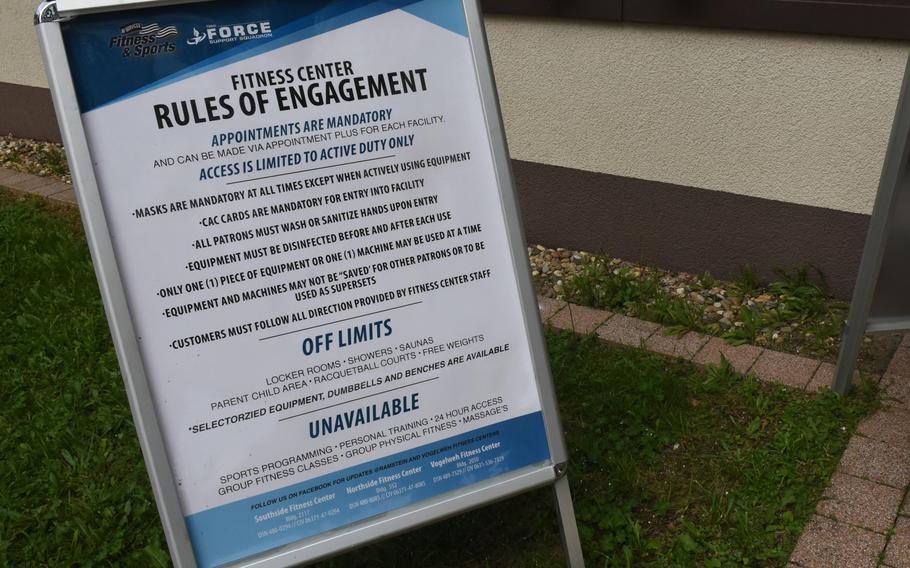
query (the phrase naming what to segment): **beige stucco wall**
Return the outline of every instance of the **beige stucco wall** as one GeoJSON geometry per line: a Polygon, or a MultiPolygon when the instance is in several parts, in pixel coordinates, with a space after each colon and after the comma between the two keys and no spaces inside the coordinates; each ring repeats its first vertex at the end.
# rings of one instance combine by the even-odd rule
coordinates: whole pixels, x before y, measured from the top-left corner
{"type": "Polygon", "coordinates": [[[488,17],[487,25],[512,156],[518,159],[861,213],[871,212],[908,48],[904,43],[826,37],[499,17],[488,17]]]}
{"type": "Polygon", "coordinates": [[[42,87],[47,86],[32,20],[40,0],[0,0],[0,82],[42,87]]]}
{"type": "MultiPolygon", "coordinates": [[[[861,213],[870,213],[908,46],[902,43],[828,37],[492,16],[486,20],[512,154],[518,159],[861,213]]],[[[36,0],[0,0],[0,82],[47,86],[31,22],[36,0]]]]}

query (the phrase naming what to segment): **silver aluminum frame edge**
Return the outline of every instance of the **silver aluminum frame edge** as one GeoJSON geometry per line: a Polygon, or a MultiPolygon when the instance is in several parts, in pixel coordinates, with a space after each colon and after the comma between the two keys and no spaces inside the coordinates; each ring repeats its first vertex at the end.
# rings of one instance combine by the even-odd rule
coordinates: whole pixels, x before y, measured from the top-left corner
{"type": "MultiPolygon", "coordinates": [[[[524,323],[532,351],[534,371],[552,460],[540,466],[531,466],[398,510],[232,563],[230,567],[282,568],[320,560],[374,541],[414,529],[469,510],[537,488],[553,484],[564,472],[568,458],[549,366],[537,301],[527,261],[527,254],[506,141],[485,33],[477,0],[463,0],[478,83],[504,214],[514,269],[517,276],[524,323]]],[[[55,0],[47,0],[39,6],[37,30],[60,127],[66,149],[89,246],[143,454],[173,561],[178,568],[196,568],[196,563],[179,502],[176,485],[157,418],[118,268],[104,211],[63,42],[59,22],[41,22],[41,14],[55,0]]],[[[142,6],[184,4],[192,0],[154,0],[142,6]]],[[[118,10],[119,6],[108,6],[90,12],[118,10]]]]}
{"type": "Polygon", "coordinates": [[[213,0],[133,0],[129,2],[114,2],[108,1],[104,3],[95,2],[93,6],[71,9],[66,9],[66,2],[63,9],[59,9],[61,16],[70,16],[80,14],[87,14],[114,11],[129,10],[170,5],[196,3],[213,0]]]}
{"type": "Polygon", "coordinates": [[[140,354],[138,341],[130,314],[103,207],[66,52],[59,21],[43,21],[42,15],[54,4],[53,0],[42,2],[38,9],[36,29],[60,130],[70,167],[83,224],[99,287],[142,452],[172,559],[176,568],[193,568],[197,566],[179,502],[176,484],[152,400],[149,384],[140,354]]]}

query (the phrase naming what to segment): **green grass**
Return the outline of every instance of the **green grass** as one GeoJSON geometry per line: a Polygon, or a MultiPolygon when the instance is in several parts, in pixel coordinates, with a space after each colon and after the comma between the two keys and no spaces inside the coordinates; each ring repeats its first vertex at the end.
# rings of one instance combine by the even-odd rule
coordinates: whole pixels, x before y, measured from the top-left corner
{"type": "Polygon", "coordinates": [[[91,264],[78,223],[58,219],[31,202],[0,200],[0,319],[4,327],[0,342],[0,497],[0,566],[120,565],[168,565],[156,511],[138,447],[91,264]]]}
{"type": "MultiPolygon", "coordinates": [[[[866,386],[849,398],[800,393],[742,378],[726,367],[707,371],[632,349],[621,349],[567,333],[548,332],[548,345],[572,458],[570,473],[588,566],[783,566],[858,421],[876,406],[874,388],[866,386]]],[[[0,566],[168,566],[163,537],[140,455],[80,225],[31,201],[0,200],[0,311],[4,324],[0,353],[0,566]]],[[[562,558],[549,491],[541,490],[324,562],[326,567],[467,567],[516,568],[561,566],[562,558]]]]}

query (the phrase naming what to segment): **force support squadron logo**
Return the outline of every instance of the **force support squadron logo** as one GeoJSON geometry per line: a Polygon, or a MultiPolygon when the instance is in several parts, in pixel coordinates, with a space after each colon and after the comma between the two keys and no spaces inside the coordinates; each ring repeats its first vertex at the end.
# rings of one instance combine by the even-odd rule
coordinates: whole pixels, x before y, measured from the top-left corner
{"type": "Polygon", "coordinates": [[[251,40],[271,38],[273,35],[271,21],[256,21],[229,25],[208,24],[202,33],[197,28],[193,28],[193,35],[185,41],[188,45],[193,46],[206,42],[210,44],[226,44],[251,40]]]}

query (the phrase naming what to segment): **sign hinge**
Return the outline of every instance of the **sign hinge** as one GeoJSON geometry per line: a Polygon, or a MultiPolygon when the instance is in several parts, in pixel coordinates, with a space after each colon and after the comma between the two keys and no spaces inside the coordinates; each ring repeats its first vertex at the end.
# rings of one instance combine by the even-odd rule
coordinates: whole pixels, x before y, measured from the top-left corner
{"type": "Polygon", "coordinates": [[[39,5],[39,6],[34,17],[34,24],[37,25],[45,23],[50,23],[68,20],[69,18],[60,16],[57,7],[56,0],[46,0],[39,5]]]}

